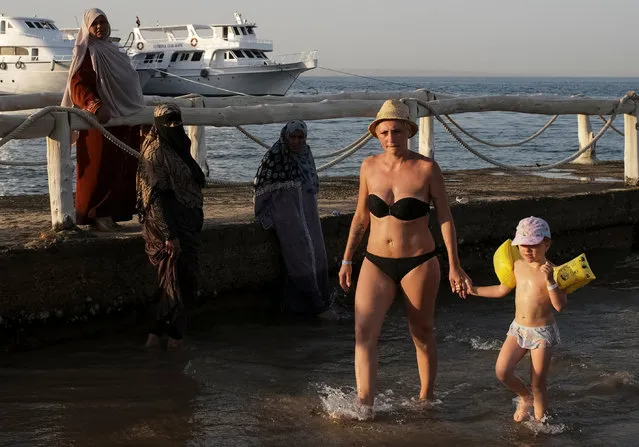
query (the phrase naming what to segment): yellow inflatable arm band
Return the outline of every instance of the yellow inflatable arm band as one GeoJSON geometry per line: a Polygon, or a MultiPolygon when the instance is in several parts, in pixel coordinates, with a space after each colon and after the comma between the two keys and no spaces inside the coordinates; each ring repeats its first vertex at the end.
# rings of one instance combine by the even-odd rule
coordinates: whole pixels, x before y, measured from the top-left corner
{"type": "Polygon", "coordinates": [[[560,266],[554,268],[554,278],[560,288],[562,289],[567,293],[572,293],[579,288],[584,286],[596,278],[589,265],[584,252],[582,254],[570,261],[560,266]]]}
{"type": "Polygon", "coordinates": [[[495,252],[493,258],[494,269],[501,284],[513,289],[516,285],[516,282],[513,269],[514,261],[522,258],[517,247],[512,245],[512,239],[507,239],[495,252]]]}
{"type": "MultiPolygon", "coordinates": [[[[553,275],[559,287],[567,293],[571,293],[579,288],[584,286],[596,278],[589,265],[584,253],[566,263],[553,269],[554,271],[553,275]]],[[[494,269],[501,284],[511,288],[516,287],[516,281],[513,268],[515,260],[521,259],[518,248],[512,245],[512,241],[508,238],[495,252],[493,258],[494,269]]]]}

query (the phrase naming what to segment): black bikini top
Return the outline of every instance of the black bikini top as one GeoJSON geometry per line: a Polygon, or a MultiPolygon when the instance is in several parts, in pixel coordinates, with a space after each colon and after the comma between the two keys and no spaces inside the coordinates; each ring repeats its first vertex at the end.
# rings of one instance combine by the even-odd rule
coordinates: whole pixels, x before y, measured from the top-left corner
{"type": "Polygon", "coordinates": [[[428,215],[430,210],[430,204],[416,198],[410,197],[403,198],[390,205],[389,205],[381,198],[374,194],[369,194],[367,200],[367,204],[370,211],[375,217],[382,218],[390,215],[400,220],[408,221],[423,217],[428,215]]]}

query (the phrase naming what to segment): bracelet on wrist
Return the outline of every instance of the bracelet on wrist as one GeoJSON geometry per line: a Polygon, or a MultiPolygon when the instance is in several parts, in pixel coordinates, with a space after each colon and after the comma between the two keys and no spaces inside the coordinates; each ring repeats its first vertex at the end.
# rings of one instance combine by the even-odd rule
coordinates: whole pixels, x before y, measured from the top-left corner
{"type": "Polygon", "coordinates": [[[547,285],[547,290],[550,291],[558,288],[558,284],[556,283],[553,284],[548,286],[547,285]]]}
{"type": "Polygon", "coordinates": [[[352,265],[353,263],[353,261],[349,260],[342,260],[342,265],[352,265]]]}

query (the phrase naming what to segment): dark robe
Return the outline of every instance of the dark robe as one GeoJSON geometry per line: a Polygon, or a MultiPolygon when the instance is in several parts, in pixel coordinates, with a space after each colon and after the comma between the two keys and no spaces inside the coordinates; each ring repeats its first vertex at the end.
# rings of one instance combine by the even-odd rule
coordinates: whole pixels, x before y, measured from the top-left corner
{"type": "Polygon", "coordinates": [[[185,140],[184,144],[173,147],[169,141],[159,138],[155,129],[152,129],[143,145],[137,176],[137,204],[146,251],[150,261],[157,270],[158,278],[158,304],[156,309],[155,322],[150,332],[158,336],[167,335],[175,339],[181,339],[184,334],[186,326],[186,314],[189,308],[195,305],[197,299],[199,267],[198,251],[203,220],[203,198],[201,190],[206,178],[188,152],[190,143],[181,126],[179,130],[185,140]],[[178,257],[170,257],[165,245],[166,240],[179,240],[181,251],[178,257]]]}
{"type": "MultiPolygon", "coordinates": [[[[137,160],[113,144],[96,129],[81,130],[77,143],[77,162],[75,203],[77,223],[83,225],[93,223],[95,218],[112,217],[114,221],[130,221],[136,210],[136,201],[135,182],[137,166],[137,160]]],[[[101,104],[96,87],[96,75],[92,66],[91,59],[87,53],[81,67],[71,80],[71,96],[75,107],[95,113],[101,104]]],[[[140,126],[119,126],[107,128],[117,138],[138,151],[142,140],[140,126]]]]}

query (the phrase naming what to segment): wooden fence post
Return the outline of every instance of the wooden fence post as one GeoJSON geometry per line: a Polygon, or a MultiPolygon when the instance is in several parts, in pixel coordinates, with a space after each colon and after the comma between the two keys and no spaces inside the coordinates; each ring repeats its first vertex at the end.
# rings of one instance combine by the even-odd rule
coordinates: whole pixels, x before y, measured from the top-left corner
{"type": "MultiPolygon", "coordinates": [[[[209,169],[207,161],[207,151],[205,130],[205,126],[187,126],[187,133],[191,141],[191,155],[198,164],[204,173],[206,177],[209,177],[209,169]]],[[[204,101],[202,97],[198,97],[190,99],[192,107],[200,108],[204,108],[204,101]]]]}
{"type": "Polygon", "coordinates": [[[419,122],[419,153],[427,157],[434,159],[435,153],[434,130],[434,120],[432,116],[428,116],[424,117],[420,117],[419,122]]]}
{"type": "MultiPolygon", "coordinates": [[[[580,114],[578,117],[578,132],[579,150],[580,150],[587,146],[593,140],[594,136],[589,116],[580,114]]],[[[595,144],[589,149],[587,150],[576,159],[572,161],[572,163],[579,164],[592,164],[597,162],[595,151],[595,144]]]]}
{"type": "MultiPolygon", "coordinates": [[[[416,100],[407,100],[406,103],[409,108],[410,119],[418,123],[419,126],[418,106],[416,100]]],[[[410,138],[408,142],[408,146],[409,150],[419,150],[419,140],[418,140],[420,131],[414,137],[410,138]]]]}
{"type": "Polygon", "coordinates": [[[624,153],[624,180],[626,185],[631,186],[635,186],[639,185],[639,145],[637,117],[636,114],[638,109],[635,109],[635,115],[625,114],[624,119],[625,148],[624,153]]]}
{"type": "Polygon", "coordinates": [[[72,180],[74,172],[71,156],[71,134],[68,114],[64,112],[53,112],[55,127],[51,134],[47,138],[47,166],[52,228],[56,231],[73,228],[76,222],[76,215],[74,205],[72,180]]]}

